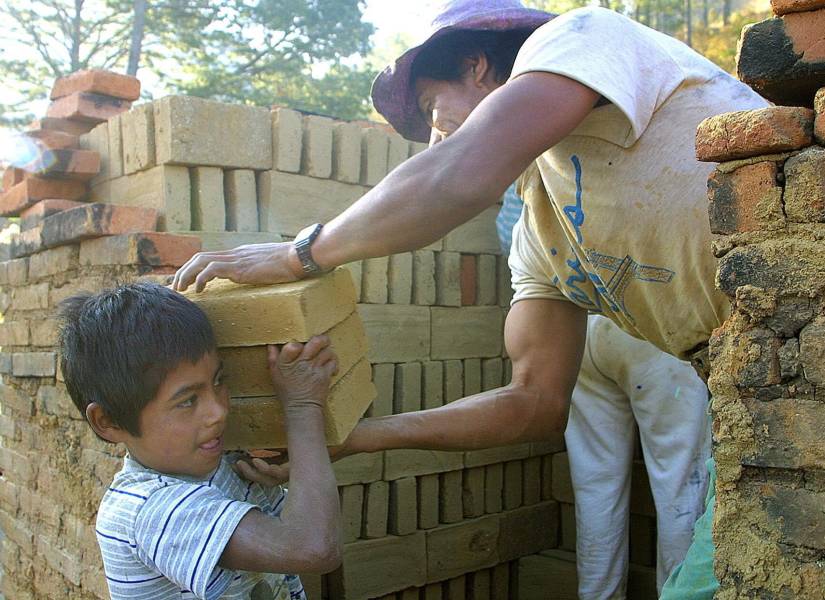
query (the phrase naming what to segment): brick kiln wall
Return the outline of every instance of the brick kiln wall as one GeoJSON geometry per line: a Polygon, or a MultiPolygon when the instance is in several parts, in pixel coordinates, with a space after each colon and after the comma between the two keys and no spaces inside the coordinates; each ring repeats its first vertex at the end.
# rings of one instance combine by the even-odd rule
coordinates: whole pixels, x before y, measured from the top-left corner
{"type": "MultiPolygon", "coordinates": [[[[293,237],[305,224],[328,220],[355,201],[397,165],[424,148],[378,126],[343,122],[289,110],[227,105],[189,97],[170,97],[88,121],[73,151],[99,155],[99,167],[83,175],[83,192],[35,194],[37,185],[59,181],[11,170],[0,206],[6,215],[20,215],[21,232],[10,248],[13,258],[0,264],[2,291],[0,437],[0,526],[7,535],[2,545],[3,588],[8,598],[105,598],[106,588],[93,529],[97,502],[120,464],[121,450],[98,441],[72,406],[56,368],[54,306],[70,294],[147,276],[162,280],[194,252],[293,237]]],[[[572,492],[562,438],[542,443],[463,453],[398,450],[347,458],[335,464],[344,514],[346,543],[343,567],[328,576],[305,578],[311,598],[545,598],[545,572],[553,573],[559,598],[575,597],[575,533],[572,492]]],[[[508,383],[512,367],[503,347],[502,326],[510,298],[509,272],[495,236],[495,206],[423,250],[349,264],[369,344],[368,357],[378,395],[367,414],[383,415],[432,407],[508,383]]],[[[634,598],[655,598],[655,517],[641,459],[635,469],[631,527],[634,598]]],[[[39,124],[66,128],[95,109],[74,101],[73,112],[39,124]]]]}

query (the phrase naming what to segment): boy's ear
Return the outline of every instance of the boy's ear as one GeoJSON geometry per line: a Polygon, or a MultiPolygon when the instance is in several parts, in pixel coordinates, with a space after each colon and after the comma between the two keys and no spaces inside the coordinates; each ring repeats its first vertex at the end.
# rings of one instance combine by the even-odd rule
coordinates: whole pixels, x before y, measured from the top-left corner
{"type": "Polygon", "coordinates": [[[114,423],[105,411],[102,406],[97,403],[93,402],[88,404],[85,411],[87,420],[95,433],[100,437],[107,441],[114,443],[124,442],[128,436],[128,432],[114,423]]]}

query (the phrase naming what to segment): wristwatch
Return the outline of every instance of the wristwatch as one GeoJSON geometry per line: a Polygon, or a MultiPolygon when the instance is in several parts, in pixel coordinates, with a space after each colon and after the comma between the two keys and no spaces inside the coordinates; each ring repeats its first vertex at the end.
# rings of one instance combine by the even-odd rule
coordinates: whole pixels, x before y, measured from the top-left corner
{"type": "Polygon", "coordinates": [[[294,246],[302,267],[303,272],[308,275],[313,275],[320,274],[324,272],[317,263],[313,260],[311,252],[311,246],[321,232],[323,225],[318,222],[301,230],[296,237],[294,241],[294,246]]]}

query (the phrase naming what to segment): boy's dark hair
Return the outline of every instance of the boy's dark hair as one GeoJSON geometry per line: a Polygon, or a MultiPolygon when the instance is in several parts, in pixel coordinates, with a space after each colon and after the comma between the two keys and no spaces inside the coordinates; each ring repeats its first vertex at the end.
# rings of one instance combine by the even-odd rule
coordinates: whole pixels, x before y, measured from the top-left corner
{"type": "Polygon", "coordinates": [[[85,418],[86,407],[93,401],[101,406],[113,423],[135,436],[140,436],[139,413],[155,396],[164,378],[184,360],[194,363],[216,347],[212,328],[202,310],[189,300],[171,289],[149,282],[137,282],[94,294],[84,293],[65,299],[59,307],[59,316],[62,322],[59,338],[61,360],[60,367],[72,400],[85,418]]]}
{"type": "Polygon", "coordinates": [[[483,54],[494,69],[495,75],[498,82],[506,81],[509,77],[518,52],[528,37],[533,33],[535,29],[516,29],[503,31],[459,30],[449,33],[427,45],[416,57],[411,68],[410,82],[414,85],[419,76],[441,81],[458,81],[464,74],[464,61],[483,54]]]}

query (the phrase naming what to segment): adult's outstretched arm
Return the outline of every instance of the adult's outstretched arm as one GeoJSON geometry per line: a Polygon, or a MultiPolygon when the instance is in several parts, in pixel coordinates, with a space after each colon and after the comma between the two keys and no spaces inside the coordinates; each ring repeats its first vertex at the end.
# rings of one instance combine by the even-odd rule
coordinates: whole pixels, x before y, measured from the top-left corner
{"type": "Polygon", "coordinates": [[[531,441],[540,441],[565,430],[570,400],[577,377],[585,341],[587,311],[566,301],[531,299],[518,302],[510,309],[505,326],[505,342],[513,364],[512,380],[509,385],[470,396],[438,408],[383,417],[362,419],[339,452],[338,457],[361,452],[373,452],[387,449],[408,448],[438,450],[471,450],[531,441]]]}
{"type": "MultiPolygon", "coordinates": [[[[313,258],[323,268],[332,268],[352,261],[418,249],[436,240],[493,204],[535,158],[569,134],[588,114],[599,97],[596,92],[568,78],[551,73],[531,72],[516,77],[486,97],[456,132],[447,139],[405,162],[349,208],[326,225],[312,247],[313,258]]],[[[292,243],[274,243],[243,246],[229,251],[198,253],[176,273],[173,283],[175,289],[183,290],[194,283],[199,291],[211,278],[222,277],[241,283],[274,283],[299,279],[302,274],[292,243]]]]}

